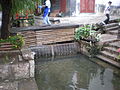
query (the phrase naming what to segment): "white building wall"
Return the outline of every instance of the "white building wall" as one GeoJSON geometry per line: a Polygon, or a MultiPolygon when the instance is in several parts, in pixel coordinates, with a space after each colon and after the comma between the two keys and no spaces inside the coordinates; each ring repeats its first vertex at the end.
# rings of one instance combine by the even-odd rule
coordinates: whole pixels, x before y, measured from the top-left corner
{"type": "Polygon", "coordinates": [[[115,6],[120,6],[120,0],[95,0],[96,5],[97,4],[101,4],[105,5],[110,1],[112,1],[112,5],[115,6]]]}
{"type": "MultiPolygon", "coordinates": [[[[112,10],[111,15],[120,15],[120,0],[95,0],[95,13],[102,14],[103,14],[105,6],[107,5],[109,1],[112,1],[112,7],[113,5],[111,12],[112,10]]],[[[69,0],[70,1],[69,10],[70,8],[69,12],[70,10],[70,16],[78,16],[80,13],[80,0],[69,0]],[[74,2],[74,3],[73,4],[73,2],[74,2]]]]}

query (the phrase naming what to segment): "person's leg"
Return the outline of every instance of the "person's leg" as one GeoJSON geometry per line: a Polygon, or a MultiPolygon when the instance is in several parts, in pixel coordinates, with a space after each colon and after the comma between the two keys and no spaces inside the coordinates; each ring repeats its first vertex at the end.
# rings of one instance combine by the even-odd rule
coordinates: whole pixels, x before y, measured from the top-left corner
{"type": "Polygon", "coordinates": [[[109,14],[106,14],[107,19],[103,22],[106,24],[108,24],[108,23],[110,19],[110,18],[109,14]]]}
{"type": "Polygon", "coordinates": [[[47,24],[51,25],[51,23],[47,14],[46,17],[47,24]]]}
{"type": "Polygon", "coordinates": [[[43,23],[46,24],[47,24],[47,17],[43,17],[43,23]]]}

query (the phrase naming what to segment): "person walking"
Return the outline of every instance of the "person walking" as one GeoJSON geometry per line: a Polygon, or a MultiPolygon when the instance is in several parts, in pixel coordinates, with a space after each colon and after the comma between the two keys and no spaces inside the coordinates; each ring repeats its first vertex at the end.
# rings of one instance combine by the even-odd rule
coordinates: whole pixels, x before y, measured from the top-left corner
{"type": "Polygon", "coordinates": [[[104,12],[107,18],[108,19],[106,19],[101,23],[104,25],[109,23],[110,18],[110,14],[111,6],[112,2],[110,1],[109,0],[108,4],[105,9],[104,12]]]}
{"type": "Polygon", "coordinates": [[[49,15],[51,6],[51,4],[50,0],[46,0],[45,3],[45,5],[39,6],[37,7],[40,8],[44,8],[43,15],[43,20],[44,24],[49,25],[51,25],[51,23],[49,19],[49,15]]]}

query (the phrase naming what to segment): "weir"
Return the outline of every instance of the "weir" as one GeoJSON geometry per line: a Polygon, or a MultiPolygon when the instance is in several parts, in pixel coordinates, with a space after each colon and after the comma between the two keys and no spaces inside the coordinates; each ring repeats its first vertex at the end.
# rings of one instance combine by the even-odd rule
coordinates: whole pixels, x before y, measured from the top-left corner
{"type": "Polygon", "coordinates": [[[73,43],[65,43],[61,44],[47,45],[42,45],[35,47],[31,47],[30,49],[36,53],[36,59],[40,58],[41,57],[49,57],[62,56],[73,55],[78,53],[80,49],[78,44],[75,42],[71,42],[73,43]]]}
{"type": "Polygon", "coordinates": [[[17,33],[22,35],[24,37],[25,41],[25,46],[26,46],[36,53],[36,58],[39,58],[43,56],[45,57],[56,56],[69,55],[77,53],[79,49],[78,48],[77,43],[74,42],[74,35],[75,29],[79,27],[81,25],[73,24],[53,24],[55,25],[48,26],[44,25],[38,26],[24,27],[18,28],[14,28],[11,30],[13,33],[17,33]]]}

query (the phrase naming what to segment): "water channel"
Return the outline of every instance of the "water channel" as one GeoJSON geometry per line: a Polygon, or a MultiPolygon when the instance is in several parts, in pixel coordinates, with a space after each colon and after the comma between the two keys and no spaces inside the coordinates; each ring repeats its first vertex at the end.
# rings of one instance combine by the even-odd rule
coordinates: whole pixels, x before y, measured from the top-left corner
{"type": "Polygon", "coordinates": [[[120,70],[109,65],[96,59],[90,59],[87,57],[83,55],[76,55],[72,56],[68,56],[52,58],[41,58],[36,60],[36,80],[39,90],[120,90],[120,70]],[[94,61],[96,62],[93,62],[94,61]]]}

